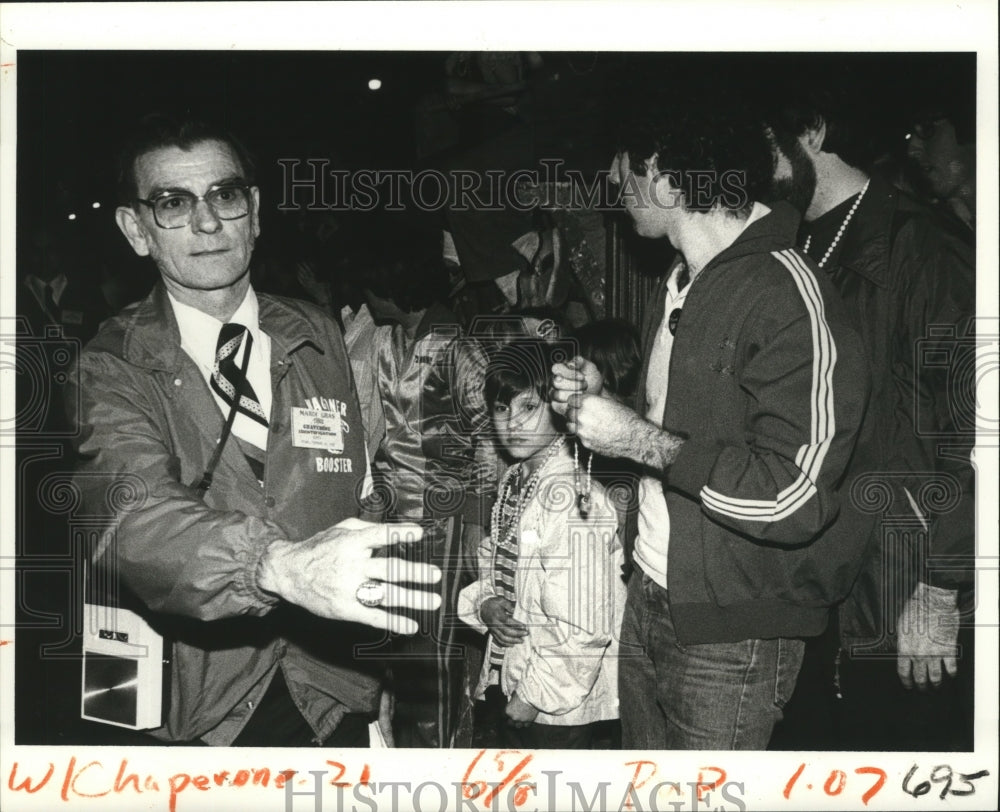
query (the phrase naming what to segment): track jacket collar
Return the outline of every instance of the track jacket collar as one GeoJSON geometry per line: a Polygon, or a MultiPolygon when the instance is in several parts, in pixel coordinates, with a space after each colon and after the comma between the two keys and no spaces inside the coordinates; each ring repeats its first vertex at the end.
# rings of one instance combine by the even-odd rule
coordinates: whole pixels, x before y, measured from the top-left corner
{"type": "Polygon", "coordinates": [[[796,209],[784,201],[769,204],[770,212],[746,227],[733,243],[713,258],[703,269],[702,273],[714,266],[740,257],[790,248],[796,244],[796,238],[801,217],[796,209]]]}
{"type": "MultiPolygon", "coordinates": [[[[717,265],[738,257],[786,249],[795,245],[801,218],[800,212],[783,200],[767,206],[771,209],[766,215],[748,225],[733,243],[713,258],[702,270],[700,277],[717,265]]],[[[643,347],[651,346],[653,332],[659,328],[664,315],[664,298],[667,287],[667,281],[679,261],[684,261],[679,253],[665,275],[657,285],[644,319],[643,336],[643,347]]],[[[643,399],[648,372],[649,355],[645,353],[641,369],[638,397],[643,399]]]]}

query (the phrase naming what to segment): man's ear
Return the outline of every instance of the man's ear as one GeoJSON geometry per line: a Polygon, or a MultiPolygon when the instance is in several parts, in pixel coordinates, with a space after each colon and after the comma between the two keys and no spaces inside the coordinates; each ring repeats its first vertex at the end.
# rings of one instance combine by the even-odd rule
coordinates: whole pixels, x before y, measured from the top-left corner
{"type": "Polygon", "coordinates": [[[659,194],[658,188],[660,184],[665,184],[665,189],[664,194],[669,194],[671,183],[671,179],[664,173],[661,174],[658,165],[658,153],[653,153],[650,157],[644,160],[645,175],[649,178],[650,182],[655,194],[659,194]]]}
{"type": "Polygon", "coordinates": [[[144,225],[140,221],[136,212],[130,206],[121,206],[116,209],[115,219],[119,228],[138,256],[148,256],[150,252],[144,225]]]}
{"type": "Polygon", "coordinates": [[[817,124],[808,128],[799,138],[799,140],[805,150],[815,155],[822,151],[825,142],[826,132],[826,125],[824,120],[820,118],[817,124]]]}
{"type": "Polygon", "coordinates": [[[678,180],[677,174],[668,169],[660,170],[658,166],[658,155],[654,153],[646,162],[647,174],[652,180],[651,193],[656,200],[665,208],[684,207],[684,196],[678,180]]]}

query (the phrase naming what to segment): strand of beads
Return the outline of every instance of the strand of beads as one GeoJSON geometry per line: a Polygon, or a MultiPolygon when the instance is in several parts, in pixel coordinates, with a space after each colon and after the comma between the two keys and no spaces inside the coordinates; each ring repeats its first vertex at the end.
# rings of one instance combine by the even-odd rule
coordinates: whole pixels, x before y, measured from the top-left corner
{"type": "MultiPolygon", "coordinates": [[[[848,225],[853,217],[870,185],[870,178],[865,184],[840,226],[833,240],[821,259],[818,262],[818,267],[823,268],[825,264],[829,259],[845,232],[848,225]]],[[[804,247],[804,251],[808,253],[811,243],[811,234],[806,240],[804,247]]]]}
{"type": "Polygon", "coordinates": [[[582,519],[587,520],[591,508],[592,474],[592,467],[593,453],[589,451],[585,481],[582,486],[580,481],[581,475],[579,463],[579,442],[574,442],[574,484],[577,495],[577,502],[578,510],[582,519]]]}
{"type": "Polygon", "coordinates": [[[530,500],[541,478],[542,471],[546,465],[564,445],[564,437],[560,436],[551,442],[535,471],[529,479],[519,497],[516,513],[509,522],[502,526],[503,509],[510,495],[511,481],[519,466],[513,466],[505,474],[501,488],[491,514],[491,532],[506,541],[516,532],[524,509],[530,500]]]}

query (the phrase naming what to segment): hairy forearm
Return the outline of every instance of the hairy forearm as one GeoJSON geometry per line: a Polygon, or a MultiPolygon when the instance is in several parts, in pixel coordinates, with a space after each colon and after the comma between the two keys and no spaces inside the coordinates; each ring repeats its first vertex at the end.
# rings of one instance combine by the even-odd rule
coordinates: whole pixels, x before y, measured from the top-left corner
{"type": "Polygon", "coordinates": [[[567,411],[567,426],[587,448],[603,456],[630,459],[660,474],[664,473],[677,457],[684,440],[658,427],[628,407],[613,400],[590,394],[570,400],[567,411]]]}
{"type": "Polygon", "coordinates": [[[635,425],[635,430],[627,447],[629,451],[625,456],[658,473],[664,473],[676,458],[685,440],[664,430],[645,420],[641,420],[635,425]]]}

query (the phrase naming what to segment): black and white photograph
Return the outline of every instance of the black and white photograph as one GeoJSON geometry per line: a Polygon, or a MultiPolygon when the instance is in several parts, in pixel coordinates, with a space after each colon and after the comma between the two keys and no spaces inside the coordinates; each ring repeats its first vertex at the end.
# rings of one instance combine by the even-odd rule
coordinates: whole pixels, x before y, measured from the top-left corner
{"type": "Polygon", "coordinates": [[[917,1],[911,9],[773,4],[672,4],[455,3],[277,4],[2,4],[0,248],[1,786],[3,809],[534,810],[991,808],[997,795],[997,413],[997,10],[917,1]],[[785,15],[808,36],[773,30],[785,15]]]}

